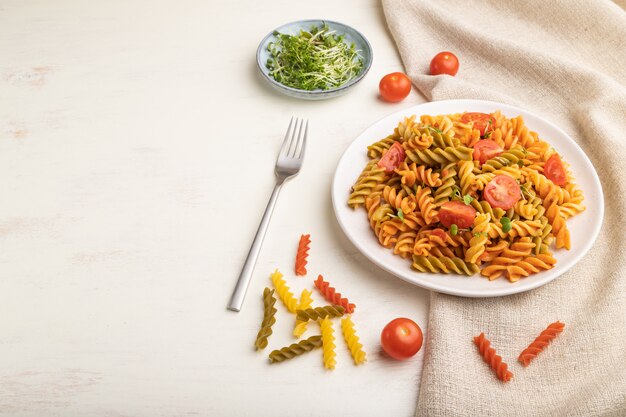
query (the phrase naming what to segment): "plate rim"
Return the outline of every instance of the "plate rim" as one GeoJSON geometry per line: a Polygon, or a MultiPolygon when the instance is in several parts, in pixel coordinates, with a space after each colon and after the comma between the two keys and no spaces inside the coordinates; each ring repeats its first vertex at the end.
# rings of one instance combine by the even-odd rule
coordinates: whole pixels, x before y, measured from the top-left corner
{"type": "MultiPolygon", "coordinates": [[[[532,290],[547,284],[568,271],[578,263],[589,251],[593,246],[599,235],[604,219],[604,195],[601,183],[594,165],[578,143],[571,138],[566,132],[557,125],[533,112],[517,106],[488,100],[468,99],[435,100],[419,104],[402,109],[376,120],[367,127],[348,144],[342,153],[335,168],[331,185],[331,197],[334,214],[344,234],[363,256],[382,269],[394,276],[412,284],[436,292],[463,297],[474,298],[486,298],[507,296],[532,290]],[[577,252],[571,264],[565,266],[556,273],[543,279],[528,283],[524,287],[516,286],[514,282],[509,286],[494,290],[487,293],[465,289],[451,288],[445,285],[415,280],[398,274],[384,262],[371,254],[355,237],[339,215],[339,204],[345,205],[345,199],[338,201],[338,185],[340,168],[353,144],[357,141],[369,130],[384,120],[394,118],[399,118],[409,112],[417,114],[420,107],[429,107],[432,103],[471,106],[477,103],[509,112],[518,112],[521,116],[526,114],[539,120],[562,135],[592,168],[591,179],[598,193],[598,205],[599,217],[594,223],[590,238],[577,252]]],[[[410,265],[408,270],[420,274],[411,270],[410,265]]]]}

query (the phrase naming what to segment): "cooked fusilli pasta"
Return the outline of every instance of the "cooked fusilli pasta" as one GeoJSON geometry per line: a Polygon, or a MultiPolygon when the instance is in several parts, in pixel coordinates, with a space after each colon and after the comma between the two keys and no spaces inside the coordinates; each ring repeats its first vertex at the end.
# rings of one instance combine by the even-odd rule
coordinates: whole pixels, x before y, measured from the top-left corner
{"type": "Polygon", "coordinates": [[[560,158],[554,149],[526,126],[521,116],[509,118],[497,111],[491,114],[473,113],[411,116],[401,121],[391,134],[367,147],[368,162],[352,188],[347,204],[354,208],[364,206],[372,230],[381,245],[392,250],[394,254],[411,260],[413,269],[424,272],[472,275],[479,272],[490,280],[505,276],[512,282],[554,267],[556,260],[550,251],[550,247],[570,249],[571,241],[566,220],[584,211],[582,191],[575,184],[568,164],[560,158]]]}

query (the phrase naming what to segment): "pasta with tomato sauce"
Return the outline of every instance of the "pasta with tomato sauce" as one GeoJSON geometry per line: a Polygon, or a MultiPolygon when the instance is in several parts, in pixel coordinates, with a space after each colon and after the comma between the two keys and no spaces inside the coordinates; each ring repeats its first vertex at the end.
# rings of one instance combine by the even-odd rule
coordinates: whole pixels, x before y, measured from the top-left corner
{"type": "Polygon", "coordinates": [[[419,272],[448,273],[471,275],[479,273],[491,280],[505,276],[512,282],[553,267],[556,263],[551,251],[551,247],[570,249],[570,236],[566,220],[585,210],[582,191],[577,187],[567,164],[553,148],[525,125],[522,116],[509,118],[498,111],[490,114],[474,112],[440,115],[411,116],[402,120],[390,135],[375,142],[367,148],[368,163],[352,188],[347,204],[353,208],[364,207],[370,226],[379,242],[397,255],[410,260],[413,269],[419,272]]]}

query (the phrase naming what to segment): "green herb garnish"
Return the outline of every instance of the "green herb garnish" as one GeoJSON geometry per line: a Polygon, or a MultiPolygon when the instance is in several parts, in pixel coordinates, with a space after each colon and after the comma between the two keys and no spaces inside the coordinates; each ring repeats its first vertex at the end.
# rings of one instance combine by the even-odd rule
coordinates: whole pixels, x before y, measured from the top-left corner
{"type": "Polygon", "coordinates": [[[452,224],[450,227],[450,233],[455,236],[458,234],[458,226],[456,224],[452,224]]]}
{"type": "Polygon", "coordinates": [[[431,129],[438,133],[442,134],[443,132],[443,131],[435,127],[429,125],[425,126],[429,129],[431,129]]]}
{"type": "Polygon", "coordinates": [[[507,217],[502,217],[500,220],[500,222],[502,226],[502,230],[506,233],[510,231],[512,227],[511,220],[507,217]]]}
{"type": "Polygon", "coordinates": [[[271,57],[267,60],[266,67],[270,70],[269,75],[277,81],[286,86],[309,91],[318,89],[325,90],[341,86],[359,74],[363,68],[363,59],[355,45],[344,42],[344,35],[337,34],[325,24],[320,27],[313,26],[310,31],[300,30],[299,35],[292,35],[275,32],[276,41],[269,43],[268,47],[271,57]]]}
{"type": "Polygon", "coordinates": [[[520,188],[521,192],[526,194],[530,194],[528,190],[525,186],[525,185],[520,184],[520,188]]]}
{"type": "Polygon", "coordinates": [[[463,202],[467,205],[469,205],[474,199],[473,197],[467,194],[463,196],[463,202]]]}
{"type": "Polygon", "coordinates": [[[402,221],[403,223],[404,221],[404,214],[402,210],[402,209],[399,208],[397,211],[397,217],[401,219],[402,221]]]}

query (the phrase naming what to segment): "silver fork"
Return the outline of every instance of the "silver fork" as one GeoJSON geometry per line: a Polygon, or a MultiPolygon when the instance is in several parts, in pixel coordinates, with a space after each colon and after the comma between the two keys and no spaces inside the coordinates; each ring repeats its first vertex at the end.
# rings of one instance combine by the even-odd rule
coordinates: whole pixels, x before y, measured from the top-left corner
{"type": "Polygon", "coordinates": [[[308,132],[308,121],[292,117],[276,162],[275,169],[277,181],[256,234],[228,305],[228,309],[234,311],[240,311],[244,300],[261,247],[264,238],[281,188],[285,180],[294,177],[300,170],[303,162],[308,132]]]}

